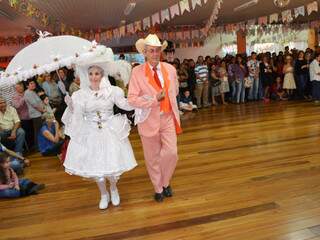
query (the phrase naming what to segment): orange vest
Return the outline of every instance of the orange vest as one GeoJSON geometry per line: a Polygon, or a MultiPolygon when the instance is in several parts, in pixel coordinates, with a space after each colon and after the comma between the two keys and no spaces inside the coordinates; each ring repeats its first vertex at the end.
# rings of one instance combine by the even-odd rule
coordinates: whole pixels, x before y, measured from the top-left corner
{"type": "MultiPolygon", "coordinates": [[[[168,78],[168,73],[163,65],[160,62],[161,66],[161,72],[163,77],[164,83],[165,96],[163,100],[160,103],[160,111],[166,113],[170,113],[172,110],[171,102],[170,101],[168,92],[170,85],[169,76],[168,78]]],[[[159,91],[163,90],[159,87],[154,78],[154,74],[152,68],[151,70],[148,64],[146,64],[145,71],[148,78],[149,82],[154,88],[157,92],[161,92],[159,91]]],[[[181,129],[174,116],[174,120],[177,134],[182,133],[182,129],[181,129]]]]}

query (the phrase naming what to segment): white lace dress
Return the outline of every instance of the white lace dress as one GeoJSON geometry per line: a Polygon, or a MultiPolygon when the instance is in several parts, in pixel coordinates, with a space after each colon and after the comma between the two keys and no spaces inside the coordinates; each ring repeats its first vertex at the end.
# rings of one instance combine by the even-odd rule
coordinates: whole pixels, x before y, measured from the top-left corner
{"type": "Polygon", "coordinates": [[[126,116],[121,114],[113,115],[113,108],[114,104],[125,110],[132,110],[133,108],[129,106],[122,90],[117,87],[110,86],[95,92],[89,89],[81,89],[72,95],[72,106],[67,108],[62,119],[65,125],[65,133],[71,137],[68,147],[64,166],[67,173],[88,178],[96,178],[114,176],[119,176],[123,173],[132,169],[137,165],[130,142],[128,138],[131,127],[129,121],[126,116]]]}

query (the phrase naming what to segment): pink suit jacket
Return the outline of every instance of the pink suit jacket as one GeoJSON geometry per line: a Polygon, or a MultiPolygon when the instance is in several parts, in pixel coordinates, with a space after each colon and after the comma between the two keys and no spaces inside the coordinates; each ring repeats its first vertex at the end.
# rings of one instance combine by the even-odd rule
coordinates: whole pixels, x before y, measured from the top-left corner
{"type": "MultiPolygon", "coordinates": [[[[131,79],[129,83],[128,100],[129,104],[134,107],[144,109],[151,109],[150,113],[146,120],[141,123],[138,123],[138,130],[140,135],[146,137],[150,137],[154,136],[159,133],[160,125],[160,104],[156,97],[157,93],[158,93],[152,84],[154,84],[153,77],[153,70],[151,70],[147,63],[135,67],[132,71],[131,79]]],[[[176,97],[179,92],[179,87],[177,77],[176,69],[171,65],[167,63],[160,62],[160,66],[163,78],[170,82],[168,92],[169,98],[171,105],[173,114],[175,119],[176,129],[180,129],[180,117],[176,97]]]]}

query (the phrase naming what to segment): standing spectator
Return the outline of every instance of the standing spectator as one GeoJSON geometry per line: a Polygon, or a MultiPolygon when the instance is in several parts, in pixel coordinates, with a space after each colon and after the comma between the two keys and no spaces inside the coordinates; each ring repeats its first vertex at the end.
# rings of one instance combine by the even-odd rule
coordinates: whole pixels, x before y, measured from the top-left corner
{"type": "Polygon", "coordinates": [[[0,98],[0,134],[1,142],[5,145],[10,146],[10,144],[14,143],[14,151],[22,155],[25,141],[25,131],[21,128],[20,121],[19,117],[15,108],[12,107],[7,105],[6,101],[2,98],[0,98]]]}
{"type": "Polygon", "coordinates": [[[67,91],[68,93],[70,84],[67,78],[67,74],[65,69],[60,69],[59,68],[58,73],[56,76],[58,84],[58,86],[61,92],[65,97],[66,93],[67,91]]]}
{"type": "Polygon", "coordinates": [[[40,98],[36,93],[35,91],[36,85],[35,81],[33,79],[29,79],[31,80],[28,80],[28,89],[25,91],[24,96],[26,102],[28,107],[29,112],[29,116],[31,119],[33,124],[34,134],[34,141],[36,147],[37,145],[37,136],[40,129],[42,125],[42,121],[41,117],[45,110],[43,106],[43,104],[40,98]]]}
{"type": "Polygon", "coordinates": [[[59,89],[58,85],[55,81],[51,76],[50,74],[45,74],[44,77],[45,81],[43,82],[42,87],[44,90],[46,95],[49,97],[50,103],[54,108],[58,108],[61,105],[62,101],[62,95],[59,89]]]}
{"type": "Polygon", "coordinates": [[[287,92],[287,95],[289,99],[293,97],[293,90],[297,88],[296,87],[294,76],[294,68],[292,62],[292,57],[288,55],[286,58],[286,63],[283,69],[284,75],[285,73],[283,87],[287,92]]]}
{"type": "Polygon", "coordinates": [[[194,93],[196,86],[196,82],[195,67],[195,63],[193,59],[189,59],[188,64],[188,85],[190,93],[192,99],[193,101],[195,97],[195,93],[194,93]]]}
{"type": "Polygon", "coordinates": [[[312,82],[312,97],[315,104],[319,104],[320,102],[320,53],[316,53],[315,58],[310,65],[310,78],[312,82]]]}
{"type": "Polygon", "coordinates": [[[236,81],[235,77],[236,67],[236,58],[232,56],[231,58],[231,62],[228,66],[228,76],[229,86],[231,86],[231,98],[232,102],[234,102],[236,98],[236,81]]]}
{"type": "Polygon", "coordinates": [[[222,61],[219,68],[218,69],[218,76],[221,82],[220,89],[222,103],[223,105],[227,105],[227,103],[225,99],[225,94],[229,92],[230,91],[228,79],[226,67],[226,62],[224,61],[222,61]]]}
{"type": "Polygon", "coordinates": [[[26,139],[28,146],[32,146],[34,144],[33,140],[33,128],[32,121],[29,116],[29,112],[27,104],[24,97],[24,93],[25,89],[24,90],[24,85],[21,81],[15,85],[15,89],[16,91],[13,97],[12,98],[12,103],[13,105],[16,109],[19,116],[20,121],[22,129],[25,131],[26,139]]]}
{"type": "Polygon", "coordinates": [[[209,83],[208,78],[209,80],[209,74],[208,67],[204,61],[203,58],[203,56],[200,56],[199,55],[197,64],[195,68],[196,79],[197,85],[196,83],[196,88],[195,92],[196,92],[197,103],[197,107],[200,108],[202,107],[202,102],[204,107],[208,107],[209,106],[208,99],[209,83]]]}
{"type": "Polygon", "coordinates": [[[237,58],[237,63],[235,67],[235,77],[236,97],[235,102],[239,104],[240,102],[243,103],[245,102],[245,89],[244,80],[247,73],[246,65],[241,55],[238,55],[237,58]]]}
{"type": "Polygon", "coordinates": [[[251,100],[258,100],[259,98],[258,94],[259,88],[259,62],[257,59],[257,54],[254,52],[252,52],[251,57],[251,59],[247,64],[249,72],[249,78],[252,83],[252,85],[249,90],[249,94],[248,99],[251,100]]]}
{"type": "Polygon", "coordinates": [[[219,104],[216,101],[215,97],[220,96],[221,94],[220,88],[221,84],[221,82],[216,73],[215,69],[213,69],[211,70],[210,79],[210,85],[212,101],[212,105],[214,105],[215,106],[219,104]]]}
{"type": "Polygon", "coordinates": [[[304,55],[304,53],[303,51],[299,51],[298,58],[295,63],[295,72],[297,79],[297,85],[298,95],[300,99],[307,98],[306,94],[305,96],[305,91],[308,80],[308,77],[309,67],[304,55]]]}
{"type": "Polygon", "coordinates": [[[267,56],[263,56],[263,60],[260,64],[260,75],[262,82],[263,90],[264,94],[264,98],[263,98],[265,102],[269,102],[270,100],[270,88],[273,83],[273,72],[272,67],[270,63],[269,59],[267,56]]]}
{"type": "Polygon", "coordinates": [[[69,95],[72,96],[72,94],[80,89],[80,78],[77,76],[76,76],[71,84],[69,88],[69,95]]]}

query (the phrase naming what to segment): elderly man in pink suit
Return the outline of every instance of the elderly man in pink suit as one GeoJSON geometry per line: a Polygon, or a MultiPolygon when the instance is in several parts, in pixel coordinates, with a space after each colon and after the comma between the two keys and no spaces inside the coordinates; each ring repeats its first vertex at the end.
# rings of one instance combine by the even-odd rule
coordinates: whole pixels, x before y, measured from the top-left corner
{"type": "Polygon", "coordinates": [[[178,92],[178,87],[177,76],[175,68],[169,64],[160,61],[161,52],[166,48],[167,42],[161,43],[158,37],[153,34],[149,34],[145,39],[141,39],[136,42],[136,47],[138,51],[144,55],[146,59],[146,63],[136,67],[133,70],[129,84],[128,101],[130,105],[143,110],[144,114],[144,120],[138,124],[138,129],[141,139],[143,147],[145,160],[149,176],[154,187],[155,193],[154,197],[157,202],[162,202],[165,197],[172,197],[172,189],[170,186],[170,181],[175,170],[178,158],[177,149],[177,133],[181,132],[179,112],[176,99],[178,92]]]}

